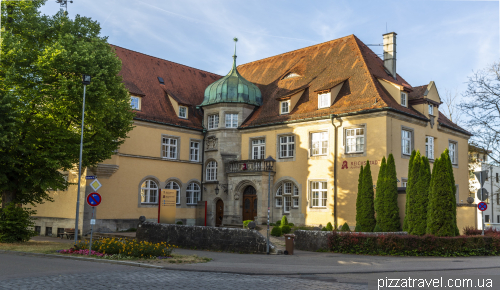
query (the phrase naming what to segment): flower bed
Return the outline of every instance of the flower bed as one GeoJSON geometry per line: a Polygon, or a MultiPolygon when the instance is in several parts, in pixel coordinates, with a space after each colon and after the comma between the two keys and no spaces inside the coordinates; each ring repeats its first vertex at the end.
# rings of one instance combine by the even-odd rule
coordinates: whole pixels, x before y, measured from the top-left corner
{"type": "MultiPolygon", "coordinates": [[[[159,257],[164,258],[170,257],[174,248],[178,248],[176,246],[168,244],[164,242],[162,243],[138,242],[134,240],[119,239],[113,238],[106,238],[93,241],[92,246],[92,251],[90,254],[100,257],[112,256],[144,258],[155,258],[159,257]]],[[[58,251],[59,253],[68,254],[88,255],[89,253],[89,241],[80,241],[71,249],[58,251]]]]}
{"type": "Polygon", "coordinates": [[[407,236],[395,235],[373,236],[350,233],[352,234],[340,233],[335,231],[328,235],[328,247],[332,252],[375,255],[421,256],[475,256],[500,255],[500,236],[469,236],[447,237],[437,237],[429,235],[421,236],[405,235],[407,236]]]}

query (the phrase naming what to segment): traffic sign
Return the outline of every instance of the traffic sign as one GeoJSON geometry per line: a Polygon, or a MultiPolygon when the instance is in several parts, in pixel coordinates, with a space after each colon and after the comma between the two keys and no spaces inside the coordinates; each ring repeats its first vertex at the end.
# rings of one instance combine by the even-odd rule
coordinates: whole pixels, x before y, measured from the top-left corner
{"type": "Polygon", "coordinates": [[[87,179],[91,180],[96,179],[96,176],[86,176],[86,180],[87,179]]]}
{"type": "Polygon", "coordinates": [[[486,170],[482,171],[480,171],[474,172],[475,175],[481,186],[481,187],[483,186],[485,181],[488,177],[488,171],[486,170]]]}
{"type": "Polygon", "coordinates": [[[482,201],[486,201],[484,200],[488,199],[488,192],[485,188],[481,188],[477,190],[477,198],[482,201]]]}
{"type": "Polygon", "coordinates": [[[96,191],[102,186],[100,182],[99,183],[98,179],[95,179],[94,181],[90,183],[91,188],[95,191],[96,191]]]}
{"type": "Polygon", "coordinates": [[[478,205],[478,209],[481,211],[485,211],[487,208],[487,204],[483,202],[480,202],[478,205]]]}
{"type": "Polygon", "coordinates": [[[91,193],[87,196],[87,201],[88,205],[89,205],[93,207],[97,206],[101,203],[102,199],[99,193],[95,192],[91,193]]]}

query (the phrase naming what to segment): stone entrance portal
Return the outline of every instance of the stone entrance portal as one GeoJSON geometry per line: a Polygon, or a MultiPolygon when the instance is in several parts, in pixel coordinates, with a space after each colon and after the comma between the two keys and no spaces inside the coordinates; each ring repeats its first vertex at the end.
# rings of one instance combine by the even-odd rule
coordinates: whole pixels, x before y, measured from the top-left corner
{"type": "Polygon", "coordinates": [[[249,185],[244,189],[243,196],[243,221],[248,220],[254,220],[257,215],[257,199],[256,190],[253,186],[249,185]]]}

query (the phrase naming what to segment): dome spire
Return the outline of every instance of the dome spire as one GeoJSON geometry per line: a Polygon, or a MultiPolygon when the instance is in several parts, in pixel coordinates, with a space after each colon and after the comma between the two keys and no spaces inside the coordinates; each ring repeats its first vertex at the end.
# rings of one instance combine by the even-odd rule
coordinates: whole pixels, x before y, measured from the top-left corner
{"type": "Polygon", "coordinates": [[[236,57],[237,59],[236,50],[236,44],[238,40],[238,38],[234,37],[233,39],[235,43],[234,53],[233,58],[233,67],[236,66],[236,57]]]}

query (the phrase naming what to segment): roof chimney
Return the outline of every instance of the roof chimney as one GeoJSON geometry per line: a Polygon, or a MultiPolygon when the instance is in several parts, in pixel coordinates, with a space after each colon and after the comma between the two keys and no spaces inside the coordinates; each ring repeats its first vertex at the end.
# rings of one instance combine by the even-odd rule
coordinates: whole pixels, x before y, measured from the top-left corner
{"type": "Polygon", "coordinates": [[[393,77],[395,79],[397,79],[396,68],[396,35],[398,35],[394,32],[389,33],[383,34],[383,39],[384,61],[384,66],[387,70],[393,77]]]}

